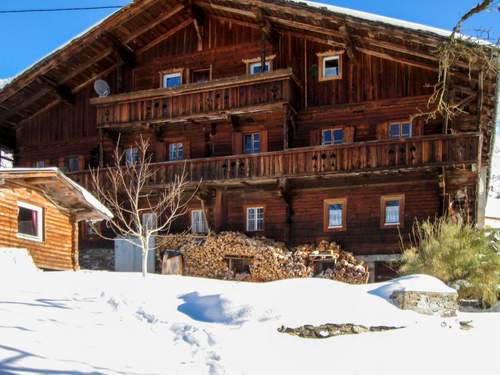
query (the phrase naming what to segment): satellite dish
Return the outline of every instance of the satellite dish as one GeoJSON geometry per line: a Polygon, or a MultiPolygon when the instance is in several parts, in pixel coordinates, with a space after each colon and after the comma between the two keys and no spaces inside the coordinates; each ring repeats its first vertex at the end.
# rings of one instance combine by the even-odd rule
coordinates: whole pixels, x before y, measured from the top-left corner
{"type": "Polygon", "coordinates": [[[106,97],[110,95],[111,91],[111,90],[108,83],[105,81],[101,79],[99,79],[94,82],[94,89],[96,93],[97,93],[99,97],[106,97]]]}

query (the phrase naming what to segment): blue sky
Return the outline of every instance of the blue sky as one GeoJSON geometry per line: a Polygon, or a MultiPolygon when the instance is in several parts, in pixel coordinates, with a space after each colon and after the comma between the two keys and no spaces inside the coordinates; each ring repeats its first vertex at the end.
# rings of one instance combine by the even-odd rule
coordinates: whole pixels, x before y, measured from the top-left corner
{"type": "MultiPolygon", "coordinates": [[[[31,64],[109,14],[114,10],[93,10],[91,11],[21,14],[0,14],[0,78],[10,77],[15,75],[31,64]]],[[[416,1],[393,0],[324,0],[325,3],[356,9],[442,28],[451,29],[462,14],[476,4],[479,0],[422,0],[416,1]]],[[[99,6],[128,4],[130,0],[0,0],[0,10],[20,9],[99,6]]],[[[480,14],[464,25],[463,29],[464,33],[473,34],[476,29],[489,29],[496,37],[500,37],[500,12],[480,14]]]]}

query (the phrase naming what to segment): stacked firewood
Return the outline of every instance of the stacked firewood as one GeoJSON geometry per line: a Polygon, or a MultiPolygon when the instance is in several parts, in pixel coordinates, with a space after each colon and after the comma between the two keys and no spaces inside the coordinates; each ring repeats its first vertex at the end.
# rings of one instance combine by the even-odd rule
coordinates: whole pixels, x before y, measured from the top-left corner
{"type": "Polygon", "coordinates": [[[290,278],[301,278],[313,276],[314,261],[319,258],[330,257],[334,266],[317,276],[329,278],[351,283],[360,283],[367,282],[368,274],[362,262],[357,260],[349,253],[342,251],[336,243],[323,241],[318,246],[310,245],[302,245],[291,250],[286,247],[284,243],[262,237],[252,238],[237,232],[223,232],[218,234],[212,233],[202,240],[198,238],[193,238],[188,235],[170,236],[163,240],[162,249],[177,249],[182,252],[184,260],[184,275],[233,280],[258,281],[271,281],[290,278]],[[230,267],[230,258],[244,260],[249,263],[248,273],[238,273],[230,267]]]}
{"type": "Polygon", "coordinates": [[[327,278],[354,284],[367,283],[369,275],[366,267],[363,261],[357,259],[349,252],[343,251],[336,242],[321,241],[317,246],[311,245],[303,245],[299,246],[294,249],[294,253],[300,253],[308,265],[314,268],[314,262],[319,261],[329,261],[330,267],[314,276],[327,278]]]}

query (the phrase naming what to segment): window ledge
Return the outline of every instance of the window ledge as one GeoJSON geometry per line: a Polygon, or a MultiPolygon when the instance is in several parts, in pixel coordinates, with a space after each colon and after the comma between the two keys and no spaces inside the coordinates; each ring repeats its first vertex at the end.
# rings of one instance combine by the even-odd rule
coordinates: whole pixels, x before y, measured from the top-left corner
{"type": "Polygon", "coordinates": [[[43,241],[43,239],[42,238],[37,236],[33,236],[17,232],[17,237],[22,239],[31,241],[36,242],[42,243],[43,241]]]}

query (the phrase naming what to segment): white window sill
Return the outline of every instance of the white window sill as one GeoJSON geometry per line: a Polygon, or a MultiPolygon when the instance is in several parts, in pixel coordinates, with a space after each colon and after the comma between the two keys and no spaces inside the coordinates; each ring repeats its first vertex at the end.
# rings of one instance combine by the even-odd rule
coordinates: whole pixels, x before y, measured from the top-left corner
{"type": "Polygon", "coordinates": [[[35,242],[39,242],[39,243],[43,242],[43,238],[35,236],[33,236],[21,233],[17,233],[17,237],[21,239],[27,240],[35,242]]]}

